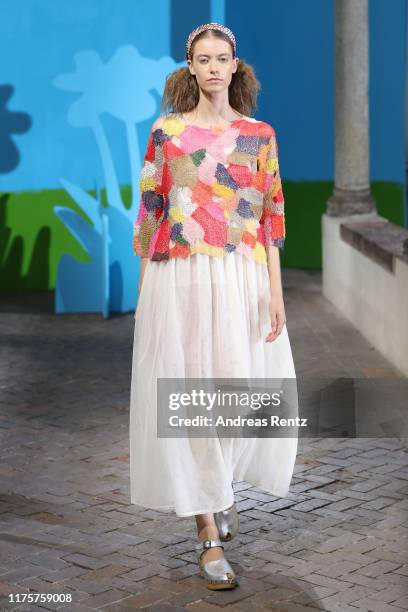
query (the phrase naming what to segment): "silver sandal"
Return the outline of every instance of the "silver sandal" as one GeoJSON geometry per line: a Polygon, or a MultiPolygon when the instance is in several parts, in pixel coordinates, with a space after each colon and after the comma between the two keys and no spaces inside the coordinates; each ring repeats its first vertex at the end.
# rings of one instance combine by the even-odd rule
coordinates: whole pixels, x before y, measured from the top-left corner
{"type": "Polygon", "coordinates": [[[215,522],[219,532],[219,537],[221,541],[229,541],[233,539],[237,533],[239,528],[239,516],[236,509],[235,504],[226,509],[215,513],[214,514],[215,522]]]}
{"type": "Polygon", "coordinates": [[[199,544],[196,548],[199,552],[198,557],[198,562],[200,569],[200,575],[206,579],[207,587],[212,590],[231,589],[238,585],[238,582],[235,574],[229,562],[224,558],[205,562],[202,557],[203,557],[204,552],[210,548],[219,546],[224,549],[221,539],[213,539],[211,540],[205,540],[199,544]]]}

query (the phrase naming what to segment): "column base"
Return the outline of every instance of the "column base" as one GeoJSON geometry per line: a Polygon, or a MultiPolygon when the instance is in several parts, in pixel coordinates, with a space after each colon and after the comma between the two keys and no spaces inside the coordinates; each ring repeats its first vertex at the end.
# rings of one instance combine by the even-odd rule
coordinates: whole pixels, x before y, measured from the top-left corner
{"type": "Polygon", "coordinates": [[[330,216],[344,216],[374,212],[376,212],[376,202],[369,189],[351,190],[335,187],[332,195],[327,201],[327,206],[326,213],[330,216]]]}

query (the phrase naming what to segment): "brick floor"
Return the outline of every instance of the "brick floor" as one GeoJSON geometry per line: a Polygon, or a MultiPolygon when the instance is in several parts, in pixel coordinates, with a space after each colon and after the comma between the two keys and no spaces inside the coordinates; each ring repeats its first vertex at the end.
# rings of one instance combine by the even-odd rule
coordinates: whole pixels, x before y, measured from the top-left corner
{"type": "MultiPolygon", "coordinates": [[[[128,419],[133,323],[132,315],[115,315],[106,321],[97,315],[54,315],[51,293],[20,296],[2,294],[0,326],[0,438],[2,451],[0,462],[0,610],[102,610],[120,612],[135,610],[210,612],[223,607],[233,611],[266,610],[400,611],[408,608],[407,577],[407,507],[408,477],[406,440],[395,438],[302,439],[290,492],[285,499],[276,498],[241,481],[234,484],[241,525],[239,536],[225,548],[241,583],[232,591],[210,592],[197,572],[194,549],[196,542],[194,520],[129,504],[128,451],[128,419]],[[71,594],[73,603],[8,604],[9,594],[71,594]]],[[[283,270],[287,322],[298,376],[395,377],[400,374],[322,297],[319,271],[283,270]]]]}

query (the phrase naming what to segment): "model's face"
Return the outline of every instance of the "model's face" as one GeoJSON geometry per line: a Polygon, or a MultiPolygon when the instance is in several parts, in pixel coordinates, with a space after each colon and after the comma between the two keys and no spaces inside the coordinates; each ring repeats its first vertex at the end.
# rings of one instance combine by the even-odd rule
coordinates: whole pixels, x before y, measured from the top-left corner
{"type": "Polygon", "coordinates": [[[197,41],[194,46],[193,61],[188,63],[191,74],[196,76],[197,83],[201,89],[207,92],[218,92],[228,88],[232,78],[232,74],[236,72],[238,64],[238,58],[232,58],[232,49],[229,43],[221,39],[215,38],[204,38],[197,41]]]}

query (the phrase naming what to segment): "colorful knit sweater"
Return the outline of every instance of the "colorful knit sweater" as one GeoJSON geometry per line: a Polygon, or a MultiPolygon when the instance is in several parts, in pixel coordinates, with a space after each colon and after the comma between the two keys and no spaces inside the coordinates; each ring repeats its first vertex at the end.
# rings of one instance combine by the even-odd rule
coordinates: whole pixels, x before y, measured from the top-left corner
{"type": "Polygon", "coordinates": [[[215,129],[202,127],[188,123],[182,115],[168,114],[161,119],[160,127],[151,131],[140,179],[140,207],[133,231],[133,249],[136,254],[157,261],[178,257],[185,258],[196,252],[217,256],[224,256],[232,252],[238,252],[259,263],[267,264],[266,245],[273,245],[283,249],[285,237],[284,201],[279,170],[277,139],[274,128],[267,123],[246,116],[234,121],[225,128],[215,129]]]}

